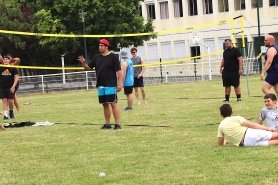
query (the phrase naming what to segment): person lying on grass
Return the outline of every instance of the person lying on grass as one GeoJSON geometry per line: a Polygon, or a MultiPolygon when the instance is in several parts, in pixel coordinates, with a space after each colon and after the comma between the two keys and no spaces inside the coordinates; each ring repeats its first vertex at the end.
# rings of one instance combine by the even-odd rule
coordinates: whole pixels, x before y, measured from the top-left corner
{"type": "Polygon", "coordinates": [[[223,138],[225,137],[232,143],[237,146],[259,146],[278,145],[278,133],[275,132],[275,128],[262,126],[256,123],[251,122],[240,116],[232,116],[233,113],[232,108],[229,104],[223,104],[220,108],[220,114],[224,119],[220,123],[218,129],[218,146],[225,146],[228,142],[223,138]]]}

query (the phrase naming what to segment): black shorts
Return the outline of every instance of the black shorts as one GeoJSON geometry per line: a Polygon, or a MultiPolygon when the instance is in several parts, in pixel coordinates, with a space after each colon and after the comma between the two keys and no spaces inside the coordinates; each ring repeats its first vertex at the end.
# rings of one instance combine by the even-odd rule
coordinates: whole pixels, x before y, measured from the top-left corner
{"type": "Polygon", "coordinates": [[[240,85],[240,74],[239,76],[238,72],[231,72],[223,71],[222,73],[223,87],[228,87],[232,86],[237,87],[240,85]]]}
{"type": "Polygon", "coordinates": [[[142,75],[139,79],[136,77],[134,77],[134,87],[144,87],[144,83],[142,75]]]}
{"type": "Polygon", "coordinates": [[[5,98],[10,99],[14,99],[14,97],[15,93],[11,93],[10,89],[4,89],[0,88],[0,98],[3,99],[5,98]]]}
{"type": "Polygon", "coordinates": [[[18,90],[19,86],[19,82],[18,81],[15,87],[15,92],[18,90]]]}
{"type": "Polygon", "coordinates": [[[132,94],[133,90],[133,86],[124,86],[124,93],[125,95],[132,94]]]}

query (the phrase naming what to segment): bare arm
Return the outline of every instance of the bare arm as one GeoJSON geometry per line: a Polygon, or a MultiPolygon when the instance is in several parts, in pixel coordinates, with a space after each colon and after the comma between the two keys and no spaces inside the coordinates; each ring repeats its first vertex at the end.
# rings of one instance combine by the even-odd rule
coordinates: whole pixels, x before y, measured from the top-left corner
{"type": "Polygon", "coordinates": [[[10,89],[10,90],[13,94],[15,91],[15,87],[18,81],[19,77],[19,76],[17,73],[14,77],[14,82],[11,88],[10,89]]]}
{"type": "Polygon", "coordinates": [[[225,146],[228,142],[228,140],[226,140],[222,137],[218,137],[218,146],[225,146]]]}
{"type": "Polygon", "coordinates": [[[239,69],[238,74],[241,75],[242,74],[242,70],[243,66],[242,56],[241,56],[237,58],[239,62],[239,69]]]}
{"type": "Polygon", "coordinates": [[[13,65],[19,65],[20,63],[20,58],[13,58],[13,65]]]}
{"type": "Polygon", "coordinates": [[[245,120],[244,122],[243,120],[242,126],[248,127],[249,128],[258,129],[270,131],[275,132],[275,128],[269,127],[268,127],[255,123],[245,120]]]}
{"type": "Polygon", "coordinates": [[[3,58],[1,54],[0,55],[0,64],[3,64],[3,58]]]}
{"type": "Polygon", "coordinates": [[[266,72],[268,70],[272,63],[273,59],[276,54],[277,53],[275,48],[271,47],[273,48],[268,49],[267,54],[267,59],[264,66],[260,76],[260,77],[262,81],[265,79],[263,79],[266,72]]]}
{"type": "Polygon", "coordinates": [[[263,121],[264,120],[258,120],[258,124],[262,125],[263,121]]]}
{"type": "Polygon", "coordinates": [[[126,62],[123,62],[122,67],[123,79],[125,79],[126,75],[126,73],[128,65],[126,62]]]}
{"type": "Polygon", "coordinates": [[[91,69],[86,63],[86,62],[85,58],[81,55],[82,56],[79,56],[77,60],[79,60],[82,65],[83,66],[85,70],[91,70],[91,69]]]}
{"type": "Polygon", "coordinates": [[[222,74],[223,69],[224,65],[224,58],[222,58],[220,65],[220,73],[222,74]]]}
{"type": "Polygon", "coordinates": [[[145,65],[144,67],[145,62],[141,59],[141,65],[144,65],[142,67],[142,71],[141,72],[138,76],[139,79],[141,76],[142,76],[146,69],[145,65]]]}
{"type": "Polygon", "coordinates": [[[123,84],[123,74],[122,70],[120,70],[116,73],[118,73],[118,79],[117,92],[120,92],[122,90],[123,84]]]}

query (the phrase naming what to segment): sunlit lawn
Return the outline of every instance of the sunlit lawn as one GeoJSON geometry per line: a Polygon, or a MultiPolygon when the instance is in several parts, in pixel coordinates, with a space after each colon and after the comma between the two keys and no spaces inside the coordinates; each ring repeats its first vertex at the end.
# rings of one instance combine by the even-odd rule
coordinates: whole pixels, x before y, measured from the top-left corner
{"type": "MultiPolygon", "coordinates": [[[[226,147],[217,147],[217,128],[220,121],[219,110],[224,97],[224,89],[220,80],[174,84],[150,85],[145,86],[148,104],[137,105],[134,101],[134,110],[124,111],[126,100],[123,92],[119,92],[119,106],[121,110],[121,130],[100,130],[101,126],[104,122],[102,106],[98,104],[97,94],[96,90],[58,93],[24,96],[19,97],[23,112],[15,114],[16,118],[13,122],[31,121],[35,122],[47,120],[56,124],[52,126],[10,128],[0,132],[1,138],[1,177],[0,184],[90,184],[180,184],[278,184],[277,167],[278,147],[258,147],[252,148],[236,147],[230,144],[226,147]],[[105,173],[106,177],[98,177],[101,172],[105,173]],[[31,102],[31,105],[24,106],[24,102],[31,102]]],[[[238,103],[233,92],[230,103],[236,115],[240,115],[252,121],[257,122],[260,109],[264,106],[259,77],[255,76],[248,79],[250,96],[248,96],[246,77],[241,78],[242,94],[242,102],[238,103]]]]}

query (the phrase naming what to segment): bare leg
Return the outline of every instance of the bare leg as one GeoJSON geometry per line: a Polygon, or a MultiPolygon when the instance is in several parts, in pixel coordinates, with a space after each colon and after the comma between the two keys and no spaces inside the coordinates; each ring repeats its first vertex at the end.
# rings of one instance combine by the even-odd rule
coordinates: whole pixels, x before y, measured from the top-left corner
{"type": "Polygon", "coordinates": [[[227,87],[225,87],[225,95],[230,95],[231,91],[231,86],[227,87]]]}
{"type": "Polygon", "coordinates": [[[138,91],[138,87],[134,87],[136,99],[137,99],[137,103],[140,104],[140,99],[138,91]]]}
{"type": "Polygon", "coordinates": [[[113,102],[115,103],[111,103],[112,110],[115,121],[115,123],[119,123],[120,119],[120,111],[117,103],[113,102]]]}
{"type": "Polygon", "coordinates": [[[271,140],[268,141],[268,144],[271,145],[278,145],[278,133],[274,132],[272,132],[272,135],[271,140]]]}
{"type": "Polygon", "coordinates": [[[264,94],[268,94],[273,92],[270,90],[272,86],[273,85],[271,85],[265,81],[264,81],[262,85],[262,90],[264,94]]]}
{"type": "Polygon", "coordinates": [[[274,85],[273,87],[276,93],[276,97],[278,94],[278,84],[274,85]]]}
{"type": "Polygon", "coordinates": [[[8,110],[8,100],[9,99],[5,98],[3,99],[2,100],[3,108],[3,112],[4,116],[8,117],[8,112],[7,114],[8,110]]]}
{"type": "Polygon", "coordinates": [[[8,99],[8,101],[9,109],[12,110],[14,109],[14,99],[8,99]]]}
{"type": "Polygon", "coordinates": [[[145,104],[147,104],[146,100],[146,96],[145,92],[144,87],[140,87],[142,93],[142,97],[145,104]]]}
{"type": "Polygon", "coordinates": [[[17,97],[15,93],[14,100],[14,104],[17,110],[17,112],[21,112],[20,105],[17,97]]]}
{"type": "Polygon", "coordinates": [[[105,122],[106,124],[110,124],[110,121],[111,113],[109,104],[105,103],[104,105],[103,103],[104,112],[105,122]]]}
{"type": "Polygon", "coordinates": [[[132,108],[133,102],[133,98],[132,94],[127,94],[126,97],[127,97],[127,101],[128,107],[132,108]]]}
{"type": "Polygon", "coordinates": [[[236,95],[241,94],[241,90],[240,86],[236,86],[238,87],[234,87],[235,93],[236,95]]]}
{"type": "Polygon", "coordinates": [[[4,112],[6,110],[7,112],[8,108],[8,100],[9,99],[6,98],[2,99],[3,109],[4,112]]]}

